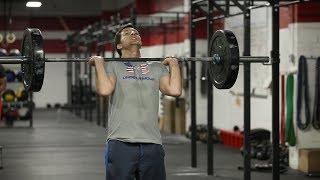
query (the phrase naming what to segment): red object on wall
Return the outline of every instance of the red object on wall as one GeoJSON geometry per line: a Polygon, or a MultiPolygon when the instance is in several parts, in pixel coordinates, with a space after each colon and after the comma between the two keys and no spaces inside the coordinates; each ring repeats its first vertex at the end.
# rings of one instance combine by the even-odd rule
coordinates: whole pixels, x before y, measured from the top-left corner
{"type": "Polygon", "coordinates": [[[239,132],[228,131],[224,130],[220,130],[220,135],[222,143],[225,145],[233,148],[240,149],[243,144],[243,134],[239,132]]]}

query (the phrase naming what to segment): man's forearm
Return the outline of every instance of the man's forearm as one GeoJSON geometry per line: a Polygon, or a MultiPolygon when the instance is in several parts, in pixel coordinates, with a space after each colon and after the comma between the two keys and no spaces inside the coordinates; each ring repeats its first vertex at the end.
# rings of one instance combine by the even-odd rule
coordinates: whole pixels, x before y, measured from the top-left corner
{"type": "Polygon", "coordinates": [[[182,83],[181,78],[180,68],[178,64],[171,64],[173,65],[169,65],[170,71],[170,91],[174,94],[180,95],[181,93],[181,88],[182,84],[180,83],[182,83]]]}
{"type": "Polygon", "coordinates": [[[106,74],[104,66],[99,65],[97,66],[96,67],[96,88],[98,93],[102,95],[107,95],[111,93],[112,89],[112,84],[110,80],[106,74]]]}
{"type": "Polygon", "coordinates": [[[95,70],[95,77],[96,91],[99,93],[97,94],[101,94],[99,92],[100,87],[99,89],[100,85],[98,77],[98,72],[96,68],[95,70]]]}

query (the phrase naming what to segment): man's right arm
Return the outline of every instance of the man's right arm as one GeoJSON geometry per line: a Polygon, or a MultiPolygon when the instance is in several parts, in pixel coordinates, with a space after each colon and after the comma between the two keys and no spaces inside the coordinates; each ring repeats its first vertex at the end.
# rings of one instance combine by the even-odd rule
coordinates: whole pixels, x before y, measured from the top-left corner
{"type": "MultiPolygon", "coordinates": [[[[104,66],[104,60],[99,57],[92,57],[89,62],[90,64],[95,66],[96,74],[96,89],[98,94],[102,96],[107,96],[113,93],[114,89],[115,89],[116,79],[113,74],[106,74],[106,72],[104,66]]],[[[108,64],[107,65],[108,67],[108,64]]]]}

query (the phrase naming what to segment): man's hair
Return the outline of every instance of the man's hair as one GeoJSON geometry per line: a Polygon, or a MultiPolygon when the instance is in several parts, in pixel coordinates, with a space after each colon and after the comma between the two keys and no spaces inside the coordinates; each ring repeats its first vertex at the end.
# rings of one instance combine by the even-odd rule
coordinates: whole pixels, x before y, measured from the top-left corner
{"type": "Polygon", "coordinates": [[[125,24],[121,26],[118,30],[115,35],[114,42],[114,43],[116,50],[120,57],[122,56],[121,48],[120,50],[119,48],[118,50],[117,45],[120,44],[121,38],[121,34],[122,30],[129,27],[134,28],[134,26],[130,23],[126,24],[125,24]]]}

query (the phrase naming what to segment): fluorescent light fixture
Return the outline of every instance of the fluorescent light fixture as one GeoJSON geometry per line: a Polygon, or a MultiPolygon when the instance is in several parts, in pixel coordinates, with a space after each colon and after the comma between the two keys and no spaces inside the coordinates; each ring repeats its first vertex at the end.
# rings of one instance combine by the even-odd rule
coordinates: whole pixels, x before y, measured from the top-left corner
{"type": "Polygon", "coordinates": [[[26,3],[26,7],[41,7],[42,3],[39,1],[29,1],[26,3]]]}

